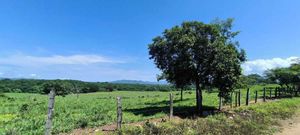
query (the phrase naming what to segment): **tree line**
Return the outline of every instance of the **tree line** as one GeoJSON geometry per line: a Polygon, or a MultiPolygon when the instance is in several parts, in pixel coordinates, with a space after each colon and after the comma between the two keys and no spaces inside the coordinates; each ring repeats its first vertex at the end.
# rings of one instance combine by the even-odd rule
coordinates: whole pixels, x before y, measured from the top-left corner
{"type": "Polygon", "coordinates": [[[265,75],[269,80],[274,82],[278,84],[282,87],[298,87],[299,89],[300,83],[300,63],[299,59],[294,61],[296,62],[295,63],[288,67],[272,69],[265,72],[265,75]]]}
{"type": "Polygon", "coordinates": [[[277,68],[273,69],[266,70],[263,75],[255,74],[243,75],[240,77],[240,81],[237,83],[240,88],[246,88],[253,85],[273,84],[277,84],[281,86],[282,87],[288,87],[286,88],[296,87],[296,88],[300,86],[300,63],[299,59],[295,59],[295,62],[288,67],[277,68]]]}
{"type": "Polygon", "coordinates": [[[175,88],[170,85],[161,85],[139,84],[123,84],[104,82],[86,82],[75,80],[48,80],[26,79],[1,79],[0,82],[0,92],[27,93],[33,93],[48,94],[50,90],[46,88],[54,82],[56,83],[54,84],[61,85],[58,87],[62,87],[67,94],[74,93],[83,93],[98,92],[125,91],[170,91],[175,88]]]}

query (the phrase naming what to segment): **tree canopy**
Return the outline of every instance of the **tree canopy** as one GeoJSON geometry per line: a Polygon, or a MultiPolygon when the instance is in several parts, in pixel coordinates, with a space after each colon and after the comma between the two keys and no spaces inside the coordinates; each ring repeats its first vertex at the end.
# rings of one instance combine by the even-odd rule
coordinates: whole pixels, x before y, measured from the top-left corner
{"type": "Polygon", "coordinates": [[[265,76],[272,81],[279,84],[279,85],[283,86],[290,87],[290,85],[298,86],[299,88],[300,84],[300,63],[295,63],[290,66],[291,67],[283,68],[279,68],[268,70],[265,72],[265,76]]]}
{"type": "Polygon", "coordinates": [[[157,67],[162,71],[162,75],[168,82],[173,83],[176,87],[181,87],[192,84],[196,86],[197,111],[202,111],[202,89],[211,86],[219,88],[220,92],[220,96],[226,97],[231,90],[241,74],[241,63],[245,61],[245,51],[238,48],[238,42],[233,40],[234,38],[239,32],[235,32],[231,31],[233,19],[228,19],[224,21],[220,20],[216,20],[208,24],[201,22],[194,21],[188,22],[184,22],[179,26],[175,26],[170,29],[165,30],[162,35],[154,38],[152,43],[149,46],[150,59],[153,59],[157,67]]]}
{"type": "MultiPolygon", "coordinates": [[[[118,83],[100,82],[86,82],[75,80],[54,80],[58,83],[62,85],[67,88],[66,89],[68,94],[73,93],[82,93],[99,92],[110,91],[108,92],[115,91],[169,91],[173,89],[173,86],[169,85],[163,85],[141,84],[122,84],[118,83]]],[[[38,93],[45,94],[44,90],[44,86],[50,82],[54,81],[52,80],[47,80],[25,79],[0,79],[0,93],[3,92],[10,92],[31,93],[38,93]]]]}

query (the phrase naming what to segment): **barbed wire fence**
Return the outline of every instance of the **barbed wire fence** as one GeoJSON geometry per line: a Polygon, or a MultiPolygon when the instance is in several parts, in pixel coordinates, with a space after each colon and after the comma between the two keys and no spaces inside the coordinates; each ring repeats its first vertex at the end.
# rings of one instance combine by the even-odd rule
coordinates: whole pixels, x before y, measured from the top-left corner
{"type": "MultiPolygon", "coordinates": [[[[261,90],[246,89],[246,93],[242,93],[240,89],[234,91],[230,93],[230,103],[225,105],[223,107],[223,101],[222,97],[219,97],[219,105],[217,110],[215,106],[203,112],[204,115],[208,115],[215,114],[215,111],[221,111],[224,107],[228,107],[229,104],[230,108],[238,107],[242,106],[242,103],[245,103],[245,106],[249,106],[249,105],[258,103],[259,102],[265,102],[278,99],[285,98],[289,98],[298,97],[299,93],[300,93],[300,89],[295,87],[266,87],[261,90]],[[245,98],[245,102],[241,101],[245,98]]],[[[135,114],[152,114],[162,112],[167,114],[170,120],[175,116],[181,114],[186,115],[191,113],[196,108],[190,107],[186,108],[178,106],[174,106],[174,97],[173,93],[169,93],[169,101],[163,101],[166,105],[156,105],[152,104],[146,105],[144,104],[140,107],[149,107],[146,109],[129,109],[122,106],[122,99],[126,99],[130,98],[125,96],[123,97],[119,96],[116,98],[117,106],[116,110],[117,118],[116,124],[117,126],[117,130],[120,131],[122,127],[123,119],[122,119],[124,114],[123,111],[128,112],[135,114]]],[[[49,103],[48,116],[52,116],[53,112],[54,101],[51,99],[54,99],[53,94],[49,94],[49,103]]],[[[52,117],[47,118],[46,129],[45,135],[51,134],[51,125],[52,117]]],[[[134,98],[157,98],[162,96],[156,95],[152,96],[146,95],[148,96],[139,96],[134,98]]],[[[111,97],[105,99],[111,99],[111,97]]],[[[134,108],[139,107],[138,105],[134,108]]],[[[190,94],[192,93],[187,92],[190,94]]]]}
{"type": "MultiPolygon", "coordinates": [[[[252,92],[250,88],[246,89],[246,91],[245,95],[242,95],[242,94],[241,90],[237,90],[232,92],[230,96],[230,102],[229,104],[230,108],[238,107],[243,106],[242,103],[243,103],[241,99],[245,99],[245,103],[244,101],[245,106],[249,106],[249,105],[258,103],[260,99],[260,102],[265,102],[273,100],[275,100],[283,98],[288,98],[297,97],[299,94],[300,90],[294,87],[287,87],[289,88],[281,87],[266,87],[261,90],[253,90],[252,92]],[[241,97],[246,96],[243,98],[241,97]],[[253,92],[253,94],[250,93],[253,92]]],[[[174,95],[170,92],[169,99],[169,104],[168,104],[164,106],[150,106],[154,109],[144,110],[134,110],[130,111],[131,113],[138,114],[144,113],[159,112],[163,112],[168,113],[168,116],[170,120],[171,120],[174,115],[177,115],[183,113],[190,113],[191,110],[185,109],[181,110],[177,109],[174,109],[174,104],[173,98],[174,100],[174,95]]],[[[217,110],[216,109],[212,110],[205,110],[206,115],[216,114],[215,113],[215,111],[219,111],[222,110],[223,105],[223,101],[222,98],[219,98],[221,104],[219,104],[219,109],[217,110]]],[[[117,125],[121,125],[123,121],[118,121],[117,125]]],[[[117,112],[117,114],[121,114],[123,113],[117,112]]],[[[118,115],[117,117],[123,117],[118,115]]]]}

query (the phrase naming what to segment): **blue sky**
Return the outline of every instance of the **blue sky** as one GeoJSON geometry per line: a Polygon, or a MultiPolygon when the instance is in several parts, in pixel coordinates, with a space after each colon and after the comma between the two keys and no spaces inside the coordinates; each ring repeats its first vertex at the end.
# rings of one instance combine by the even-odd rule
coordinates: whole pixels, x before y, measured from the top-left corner
{"type": "Polygon", "coordinates": [[[0,77],[56,79],[77,79],[87,81],[109,81],[123,79],[129,79],[151,81],[155,81],[159,72],[155,67],[152,61],[148,59],[148,53],[147,46],[151,41],[153,37],[160,35],[163,30],[179,24],[184,21],[202,21],[207,23],[216,18],[235,18],[234,29],[242,31],[237,38],[242,48],[246,50],[249,61],[243,65],[244,73],[261,73],[266,69],[277,67],[287,66],[291,63],[293,58],[299,57],[300,47],[300,15],[300,0],[251,0],[247,1],[235,0],[184,0],[127,0],[113,0],[109,1],[99,0],[63,0],[41,1],[31,0],[0,0],[0,77]]]}

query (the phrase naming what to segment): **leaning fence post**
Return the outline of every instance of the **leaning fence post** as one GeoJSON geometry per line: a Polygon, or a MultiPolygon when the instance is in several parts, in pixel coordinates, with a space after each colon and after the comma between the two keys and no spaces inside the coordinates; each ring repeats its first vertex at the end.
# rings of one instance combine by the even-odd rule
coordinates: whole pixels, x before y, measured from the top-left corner
{"type": "Polygon", "coordinates": [[[121,97],[117,97],[117,130],[120,131],[121,130],[122,118],[122,104],[121,97]]]}
{"type": "Polygon", "coordinates": [[[170,93],[170,111],[169,118],[171,119],[173,116],[173,95],[174,94],[170,93]]]}
{"type": "Polygon", "coordinates": [[[258,91],[255,91],[255,103],[257,103],[258,93],[258,91]]]}
{"type": "Polygon", "coordinates": [[[266,89],[264,87],[263,92],[263,101],[266,102],[266,89]]]}
{"type": "Polygon", "coordinates": [[[55,90],[52,89],[49,94],[49,99],[48,108],[48,112],[46,124],[46,128],[45,135],[51,135],[52,120],[53,118],[54,109],[55,97],[55,90]]]}
{"type": "Polygon", "coordinates": [[[248,87],[246,95],[246,104],[248,107],[249,103],[249,93],[250,89],[248,87]]]}

